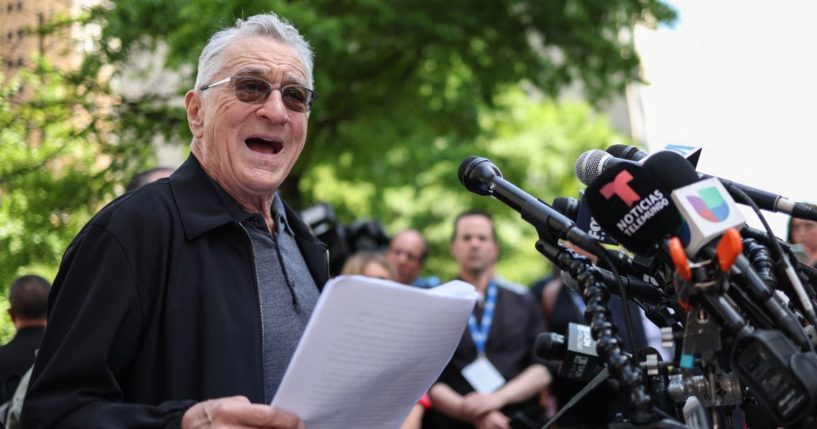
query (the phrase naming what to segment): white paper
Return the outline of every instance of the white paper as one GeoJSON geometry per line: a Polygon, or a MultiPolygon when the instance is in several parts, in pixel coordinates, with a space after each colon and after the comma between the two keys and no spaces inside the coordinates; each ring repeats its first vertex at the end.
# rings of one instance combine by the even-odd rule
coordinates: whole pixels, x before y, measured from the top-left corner
{"type": "Polygon", "coordinates": [[[325,287],[274,398],[271,404],[298,415],[309,429],[398,428],[413,406],[439,376],[459,343],[476,300],[476,293],[472,285],[456,280],[430,290],[416,288],[388,281],[358,276],[349,276],[332,279],[325,287]]]}

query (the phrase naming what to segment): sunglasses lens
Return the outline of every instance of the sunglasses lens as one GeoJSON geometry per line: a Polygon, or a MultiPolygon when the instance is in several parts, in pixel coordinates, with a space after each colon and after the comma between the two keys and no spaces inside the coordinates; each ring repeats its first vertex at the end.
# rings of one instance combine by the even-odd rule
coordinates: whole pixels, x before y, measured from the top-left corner
{"type": "Polygon", "coordinates": [[[265,101],[271,92],[270,84],[264,80],[251,77],[237,77],[234,81],[236,96],[240,101],[248,103],[261,103],[265,101]]]}
{"type": "Polygon", "coordinates": [[[290,86],[285,86],[281,88],[282,97],[284,102],[290,110],[300,112],[305,112],[309,110],[309,105],[311,97],[310,91],[306,88],[295,85],[290,86]]]}

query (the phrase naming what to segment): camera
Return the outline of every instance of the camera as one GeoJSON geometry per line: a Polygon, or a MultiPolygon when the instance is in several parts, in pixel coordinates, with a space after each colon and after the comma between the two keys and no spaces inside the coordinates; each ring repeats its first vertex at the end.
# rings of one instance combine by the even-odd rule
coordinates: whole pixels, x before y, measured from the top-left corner
{"type": "Polygon", "coordinates": [[[327,245],[329,251],[330,275],[335,276],[339,274],[347,258],[359,251],[369,250],[376,251],[384,250],[388,246],[390,239],[380,223],[370,220],[357,220],[347,225],[340,224],[331,206],[326,203],[319,203],[301,211],[300,214],[303,220],[323,243],[327,245]]]}

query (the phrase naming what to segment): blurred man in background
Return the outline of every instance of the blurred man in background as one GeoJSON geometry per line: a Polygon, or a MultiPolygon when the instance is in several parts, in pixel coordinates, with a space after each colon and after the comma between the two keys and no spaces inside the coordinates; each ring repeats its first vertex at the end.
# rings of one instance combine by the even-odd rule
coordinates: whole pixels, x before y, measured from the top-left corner
{"type": "Polygon", "coordinates": [[[408,229],[398,232],[390,241],[389,246],[386,252],[387,257],[396,270],[396,276],[395,280],[401,283],[409,285],[413,285],[422,271],[428,252],[428,246],[426,240],[419,231],[412,229],[408,229]]]}
{"type": "Polygon", "coordinates": [[[429,419],[439,428],[501,428],[542,426],[544,410],[539,406],[539,393],[550,383],[551,377],[547,369],[534,360],[534,345],[537,335],[545,329],[538,305],[524,287],[512,285],[497,278],[495,268],[499,253],[499,246],[491,217],[486,213],[475,211],[461,213],[455,220],[450,250],[459,267],[458,278],[474,285],[480,297],[461,340],[451,360],[430,392],[434,412],[429,419]]]}
{"type": "Polygon", "coordinates": [[[12,396],[25,372],[33,365],[36,351],[39,347],[47,322],[46,318],[48,297],[50,286],[49,282],[37,275],[25,275],[14,280],[9,289],[9,306],[8,313],[17,332],[11,341],[0,348],[0,384],[1,392],[0,403],[8,401],[12,396]]]}

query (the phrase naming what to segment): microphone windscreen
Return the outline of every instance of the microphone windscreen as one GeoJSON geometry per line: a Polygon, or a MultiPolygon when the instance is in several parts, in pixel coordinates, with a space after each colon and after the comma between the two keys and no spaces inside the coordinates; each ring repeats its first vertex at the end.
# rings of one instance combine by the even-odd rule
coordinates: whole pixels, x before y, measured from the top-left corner
{"type": "Polygon", "coordinates": [[[664,188],[670,192],[699,181],[700,177],[688,160],[678,153],[670,151],[659,151],[647,157],[643,163],[644,169],[654,176],[661,184],[664,188]]]}
{"type": "Polygon", "coordinates": [[[617,163],[604,171],[593,184],[588,187],[585,193],[590,212],[601,227],[626,248],[637,253],[643,253],[661,241],[663,237],[674,232],[681,224],[681,218],[670,198],[669,194],[657,179],[640,165],[635,163],[617,163]]]}
{"type": "Polygon", "coordinates": [[[543,332],[538,334],[534,344],[534,352],[537,357],[544,360],[557,361],[564,359],[565,354],[567,347],[565,336],[552,332],[543,332]]]}
{"type": "Polygon", "coordinates": [[[563,285],[576,292],[581,292],[577,282],[569,272],[565,271],[561,271],[561,277],[563,285]]]}
{"type": "Polygon", "coordinates": [[[466,172],[470,169],[473,163],[482,158],[476,155],[472,155],[465,158],[460,164],[458,168],[458,177],[461,182],[463,182],[466,176],[466,172]]]}
{"type": "Polygon", "coordinates": [[[603,151],[597,149],[593,149],[582,153],[577,160],[575,166],[575,172],[576,176],[583,184],[588,185],[594,182],[601,173],[604,163],[611,155],[603,151]]]}

